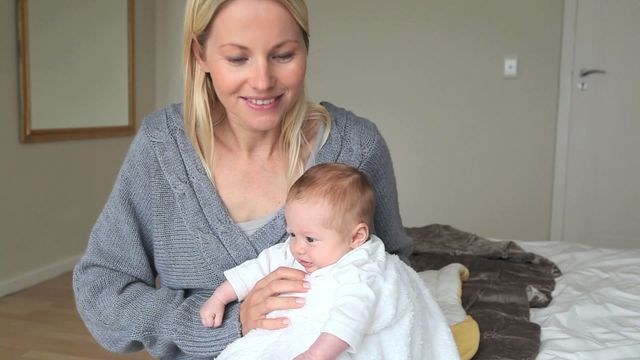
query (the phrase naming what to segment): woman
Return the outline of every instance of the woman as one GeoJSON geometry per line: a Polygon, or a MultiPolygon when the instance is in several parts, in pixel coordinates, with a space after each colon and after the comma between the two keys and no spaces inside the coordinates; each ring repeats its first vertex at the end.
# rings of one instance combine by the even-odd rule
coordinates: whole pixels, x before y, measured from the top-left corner
{"type": "Polygon", "coordinates": [[[377,204],[373,232],[384,240],[387,250],[406,260],[412,244],[404,232],[398,210],[396,186],[389,152],[375,125],[331,104],[310,104],[303,93],[308,50],[308,17],[304,0],[190,0],[187,4],[185,18],[185,93],[183,105],[173,105],[147,116],[134,140],[107,203],[92,232],[87,250],[74,272],[74,288],[78,310],[94,337],[108,350],[120,352],[147,349],[153,356],[171,358],[213,357],[234,340],[254,328],[276,329],[287,326],[287,318],[266,319],[265,315],[273,310],[298,308],[304,305],[297,297],[278,297],[280,293],[302,292],[306,290],[303,272],[285,268],[275,271],[259,282],[242,303],[227,306],[223,325],[212,330],[201,325],[198,312],[201,305],[224,280],[223,271],[257,256],[260,251],[286,239],[283,206],[289,186],[312,164],[331,162],[347,163],[366,173],[375,188],[377,204]]]}

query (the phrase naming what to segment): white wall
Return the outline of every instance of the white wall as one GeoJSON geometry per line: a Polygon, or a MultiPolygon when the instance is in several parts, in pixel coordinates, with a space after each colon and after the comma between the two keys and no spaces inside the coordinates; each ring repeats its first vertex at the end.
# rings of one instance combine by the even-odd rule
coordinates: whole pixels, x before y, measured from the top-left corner
{"type": "MultiPolygon", "coordinates": [[[[19,128],[20,116],[19,105],[17,13],[15,0],[0,0],[0,229],[0,295],[28,286],[70,269],[84,251],[90,231],[107,198],[132,137],[25,144],[19,143],[19,128]]],[[[136,0],[136,119],[140,121],[142,116],[155,108],[155,11],[154,0],[136,0]]]]}
{"type": "Polygon", "coordinates": [[[554,0],[487,0],[480,2],[464,0],[408,0],[392,1],[370,0],[325,0],[309,2],[311,17],[311,64],[308,79],[310,94],[313,98],[331,100],[375,121],[386,138],[394,159],[403,219],[406,225],[415,226],[436,222],[449,224],[487,236],[523,239],[545,239],[549,237],[552,192],[556,116],[562,30],[562,2],[554,0]],[[509,54],[518,55],[521,73],[515,81],[502,79],[502,59],[509,54]]]}
{"type": "MultiPolygon", "coordinates": [[[[374,121],[385,137],[391,150],[397,176],[401,209],[405,225],[418,226],[437,222],[450,224],[485,236],[524,239],[549,239],[556,116],[562,30],[562,0],[395,0],[308,0],[311,18],[311,51],[307,85],[311,99],[332,101],[374,121]],[[501,76],[504,55],[518,55],[521,75],[515,80],[506,80],[501,76]]],[[[180,100],[181,80],[175,77],[181,70],[180,60],[173,57],[182,49],[173,35],[158,36],[158,104],[180,100]]],[[[163,0],[158,2],[158,13],[167,18],[166,23],[159,27],[159,34],[181,32],[181,12],[177,10],[185,1],[163,0]]]]}
{"type": "Polygon", "coordinates": [[[155,0],[156,4],[156,50],[155,54],[156,62],[156,102],[157,106],[161,106],[182,101],[183,88],[182,51],[183,18],[186,0],[155,0]]]}

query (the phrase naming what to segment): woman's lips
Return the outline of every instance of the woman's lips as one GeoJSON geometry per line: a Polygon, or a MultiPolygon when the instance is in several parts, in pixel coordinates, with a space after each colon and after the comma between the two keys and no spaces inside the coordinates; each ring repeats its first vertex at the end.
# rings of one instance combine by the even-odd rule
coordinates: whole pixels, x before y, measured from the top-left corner
{"type": "Polygon", "coordinates": [[[249,108],[259,111],[264,111],[273,109],[278,106],[283,95],[279,95],[274,97],[241,97],[241,98],[249,108]]]}

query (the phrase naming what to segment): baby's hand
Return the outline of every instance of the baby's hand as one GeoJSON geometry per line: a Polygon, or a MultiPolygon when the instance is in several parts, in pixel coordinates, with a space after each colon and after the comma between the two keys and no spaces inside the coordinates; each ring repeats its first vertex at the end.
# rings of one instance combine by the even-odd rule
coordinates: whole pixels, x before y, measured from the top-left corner
{"type": "Polygon", "coordinates": [[[308,350],[295,357],[294,360],[336,360],[340,354],[348,349],[349,344],[340,338],[332,334],[323,332],[310,347],[308,350]]]}
{"type": "Polygon", "coordinates": [[[309,350],[306,351],[296,356],[293,360],[314,360],[316,359],[309,350]]]}
{"type": "Polygon", "coordinates": [[[218,327],[221,325],[224,315],[225,303],[212,296],[203,304],[200,310],[200,317],[203,325],[207,327],[218,327]]]}

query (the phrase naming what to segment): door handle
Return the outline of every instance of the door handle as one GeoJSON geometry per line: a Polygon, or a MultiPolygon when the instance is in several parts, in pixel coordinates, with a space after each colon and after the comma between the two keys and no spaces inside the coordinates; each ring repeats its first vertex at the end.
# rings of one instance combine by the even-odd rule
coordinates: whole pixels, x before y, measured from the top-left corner
{"type": "Polygon", "coordinates": [[[581,69],[579,73],[579,76],[582,78],[586,77],[593,74],[605,74],[606,72],[605,70],[597,69],[581,69]]]}

